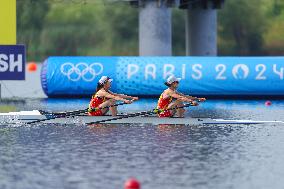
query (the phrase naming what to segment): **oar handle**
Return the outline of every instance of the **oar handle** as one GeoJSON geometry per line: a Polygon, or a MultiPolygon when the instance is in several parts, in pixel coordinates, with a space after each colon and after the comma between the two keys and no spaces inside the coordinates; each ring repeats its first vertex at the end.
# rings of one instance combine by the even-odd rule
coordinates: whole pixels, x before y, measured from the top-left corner
{"type": "Polygon", "coordinates": [[[103,109],[117,106],[126,104],[128,103],[123,102],[121,103],[119,103],[105,107],[97,108],[88,108],[88,111],[86,112],[93,112],[98,110],[102,110],[103,109]]]}

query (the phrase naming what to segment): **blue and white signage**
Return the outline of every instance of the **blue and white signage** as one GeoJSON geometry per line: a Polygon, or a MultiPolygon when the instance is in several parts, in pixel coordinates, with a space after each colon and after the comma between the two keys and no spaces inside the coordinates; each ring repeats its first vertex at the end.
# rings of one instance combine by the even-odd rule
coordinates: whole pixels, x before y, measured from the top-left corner
{"type": "Polygon", "coordinates": [[[108,75],[114,79],[112,90],[120,93],[124,93],[132,95],[159,95],[167,87],[163,84],[168,76],[173,75],[182,78],[179,89],[182,92],[187,94],[212,95],[284,95],[284,57],[52,57],[46,60],[46,64],[43,68],[42,76],[43,86],[47,95],[51,96],[64,95],[91,95],[95,89],[97,80],[103,75],[108,75]]]}
{"type": "Polygon", "coordinates": [[[0,45],[0,80],[25,80],[25,46],[23,45],[0,45]]]}

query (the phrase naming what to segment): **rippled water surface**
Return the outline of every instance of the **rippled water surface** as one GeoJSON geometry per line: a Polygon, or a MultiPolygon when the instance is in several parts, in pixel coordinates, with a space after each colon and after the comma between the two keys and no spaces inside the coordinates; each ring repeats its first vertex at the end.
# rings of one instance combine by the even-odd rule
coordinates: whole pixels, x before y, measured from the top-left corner
{"type": "MultiPolygon", "coordinates": [[[[76,189],[122,189],[125,181],[130,177],[136,177],[141,183],[143,189],[173,189],[204,188],[232,189],[255,188],[265,189],[270,188],[279,189],[284,187],[284,124],[240,125],[227,125],[219,126],[215,125],[199,126],[182,125],[176,126],[164,126],[130,124],[126,125],[98,125],[94,126],[76,125],[37,124],[29,127],[25,126],[0,125],[0,189],[45,189],[50,188],[57,189],[61,188],[76,189]]],[[[268,107],[264,105],[264,101],[209,100],[198,107],[190,107],[187,116],[235,119],[276,120],[284,120],[284,101],[272,101],[272,106],[268,107]]],[[[14,102],[2,102],[1,104],[15,105],[18,110],[24,110],[41,109],[55,111],[85,109],[88,101],[84,99],[63,100],[65,99],[42,100],[38,99],[14,102]]],[[[139,102],[119,108],[121,112],[133,112],[153,108],[156,100],[144,99],[139,102]]]]}

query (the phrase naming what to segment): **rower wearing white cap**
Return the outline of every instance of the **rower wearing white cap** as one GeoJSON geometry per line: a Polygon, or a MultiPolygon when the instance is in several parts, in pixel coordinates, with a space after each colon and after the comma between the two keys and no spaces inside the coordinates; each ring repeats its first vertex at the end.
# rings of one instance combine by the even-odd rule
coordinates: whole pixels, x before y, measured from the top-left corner
{"type": "Polygon", "coordinates": [[[99,81],[97,85],[96,93],[93,95],[91,100],[89,106],[90,109],[99,108],[98,110],[89,112],[89,115],[94,116],[101,116],[106,114],[109,110],[110,109],[112,116],[116,116],[117,114],[117,107],[111,105],[114,105],[116,101],[122,101],[128,104],[132,103],[134,100],[138,100],[138,97],[134,97],[122,94],[118,94],[114,93],[109,90],[111,86],[112,79],[106,76],[102,76],[99,81]],[[113,106],[111,107],[108,106],[113,106]]]}
{"type": "Polygon", "coordinates": [[[160,118],[161,117],[170,117],[175,116],[176,112],[178,117],[184,117],[185,108],[179,108],[175,110],[167,110],[176,107],[180,107],[184,105],[183,102],[188,102],[194,104],[192,105],[197,105],[199,104],[193,100],[205,101],[207,99],[203,98],[198,98],[182,94],[182,93],[177,92],[177,89],[181,78],[177,78],[173,75],[169,77],[165,83],[166,86],[168,86],[168,89],[164,90],[160,97],[158,101],[157,109],[162,110],[162,112],[158,114],[160,118]]]}

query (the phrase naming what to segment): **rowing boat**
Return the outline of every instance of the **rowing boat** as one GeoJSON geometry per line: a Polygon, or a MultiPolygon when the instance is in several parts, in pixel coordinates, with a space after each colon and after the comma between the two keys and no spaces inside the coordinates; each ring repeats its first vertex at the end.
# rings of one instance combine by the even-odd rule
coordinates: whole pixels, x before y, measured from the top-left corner
{"type": "Polygon", "coordinates": [[[86,124],[95,122],[99,122],[107,119],[118,118],[120,119],[115,119],[108,121],[102,123],[115,124],[153,124],[155,125],[164,124],[174,125],[179,124],[192,125],[223,124],[255,124],[274,123],[278,123],[283,124],[283,121],[267,121],[245,120],[227,120],[223,119],[201,118],[191,118],[193,117],[179,118],[175,117],[169,118],[159,118],[155,116],[140,116],[134,117],[124,118],[117,116],[118,117],[106,116],[97,116],[79,115],[75,115],[63,117],[54,118],[54,114],[36,110],[31,111],[25,111],[4,113],[0,113],[0,123],[9,123],[7,124],[16,123],[28,123],[34,121],[40,121],[43,123],[71,124],[81,123],[86,124]]]}

